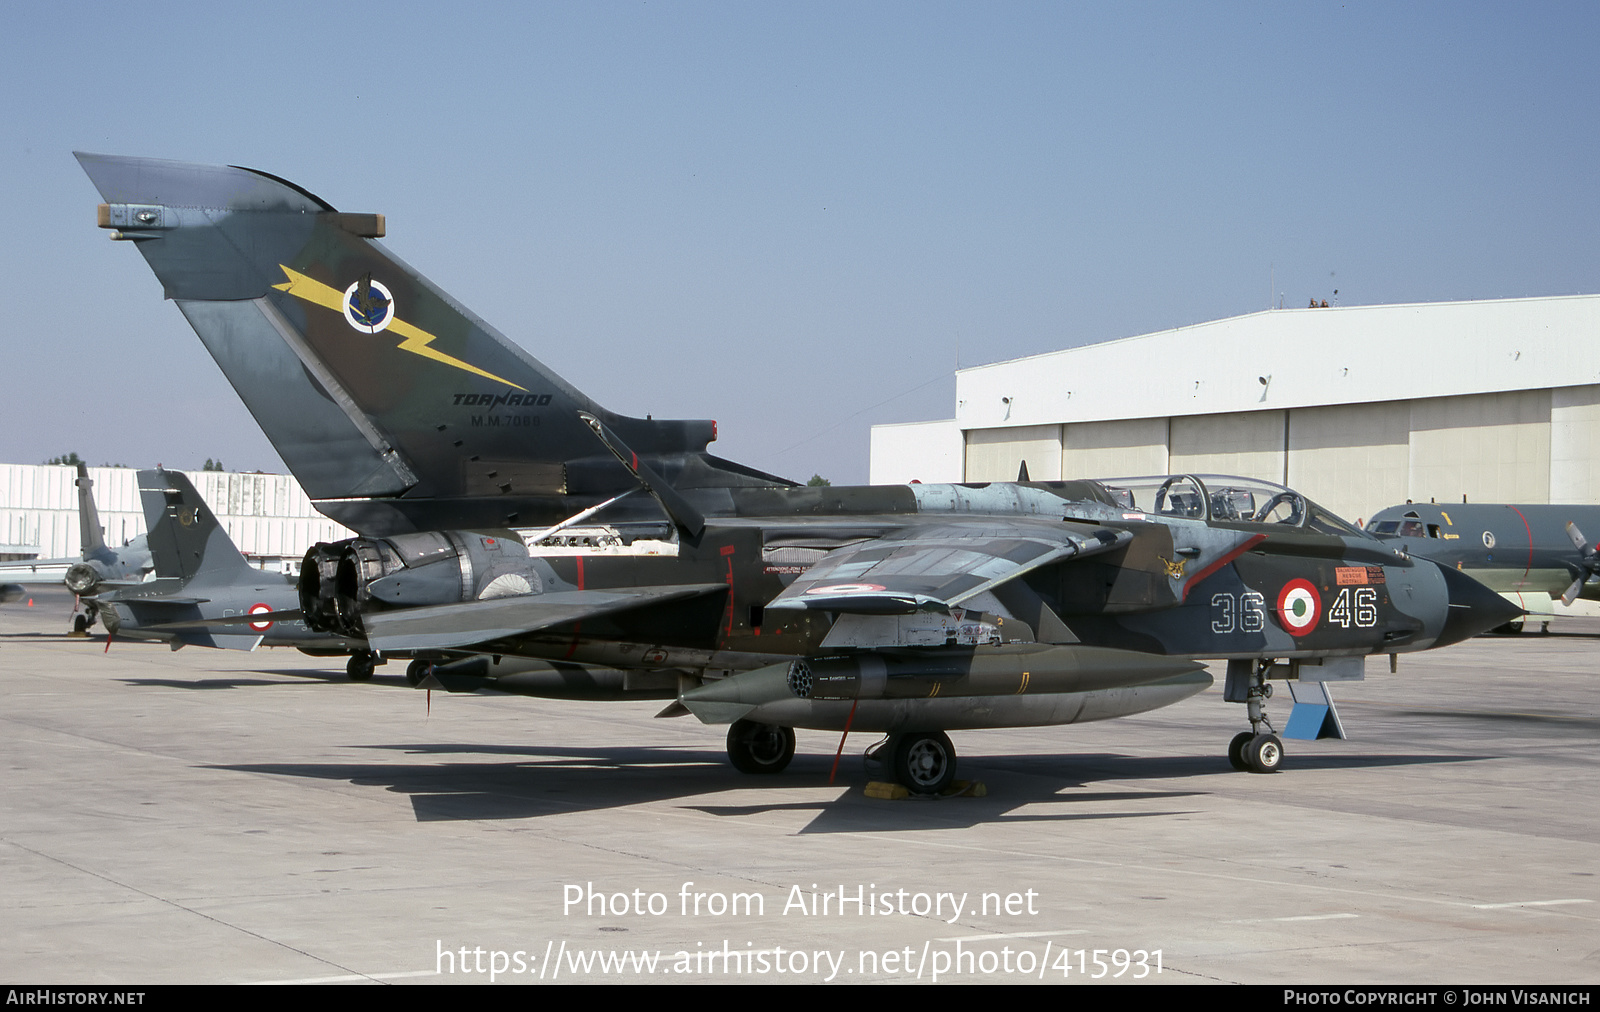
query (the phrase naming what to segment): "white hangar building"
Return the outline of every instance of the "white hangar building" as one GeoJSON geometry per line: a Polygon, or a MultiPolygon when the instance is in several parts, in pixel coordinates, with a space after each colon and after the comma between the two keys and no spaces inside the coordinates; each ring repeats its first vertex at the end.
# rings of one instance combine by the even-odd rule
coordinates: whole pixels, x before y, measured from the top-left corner
{"type": "Polygon", "coordinates": [[[1233,473],[1290,485],[1352,521],[1404,500],[1545,503],[1600,503],[1600,294],[1561,297],[1268,311],[958,371],[955,419],[873,427],[870,480],[875,483],[1014,480],[1024,460],[1032,480],[1176,473],[1233,473]]]}

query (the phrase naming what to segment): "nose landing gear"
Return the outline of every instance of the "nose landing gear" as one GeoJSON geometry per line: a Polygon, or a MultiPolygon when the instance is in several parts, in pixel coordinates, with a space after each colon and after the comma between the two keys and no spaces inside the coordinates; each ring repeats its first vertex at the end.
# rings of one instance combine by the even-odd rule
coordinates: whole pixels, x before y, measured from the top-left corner
{"type": "Polygon", "coordinates": [[[1235,770],[1259,773],[1274,773],[1280,769],[1284,756],[1283,744],[1265,714],[1264,703],[1271,695],[1272,688],[1265,677],[1272,660],[1235,659],[1228,662],[1224,696],[1227,701],[1245,703],[1252,730],[1235,735],[1228,747],[1228,760],[1235,770]]]}

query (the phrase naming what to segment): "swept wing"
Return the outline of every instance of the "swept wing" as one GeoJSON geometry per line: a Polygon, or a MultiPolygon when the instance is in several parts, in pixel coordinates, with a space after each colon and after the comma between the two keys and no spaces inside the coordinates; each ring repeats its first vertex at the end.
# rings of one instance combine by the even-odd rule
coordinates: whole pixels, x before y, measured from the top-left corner
{"type": "Polygon", "coordinates": [[[1098,526],[1022,519],[1005,519],[912,526],[885,538],[834,549],[769,603],[767,609],[806,609],[869,614],[903,614],[924,610],[944,611],[1035,569],[1070,558],[1090,556],[1115,549],[1133,540],[1130,532],[1098,526]]]}

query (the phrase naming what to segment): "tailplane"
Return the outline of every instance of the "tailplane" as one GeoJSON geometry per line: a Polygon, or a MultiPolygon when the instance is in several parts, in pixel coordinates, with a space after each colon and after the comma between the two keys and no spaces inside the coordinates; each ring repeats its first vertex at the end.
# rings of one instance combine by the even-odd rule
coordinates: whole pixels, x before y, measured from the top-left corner
{"type": "Polygon", "coordinates": [[[647,466],[678,488],[790,485],[788,481],[716,458],[705,451],[716,432],[712,421],[658,421],[607,412],[376,242],[387,231],[383,215],[346,213],[292,183],[256,170],[79,153],[80,162],[102,195],[99,225],[134,243],[229,379],[292,472],[325,514],[367,534],[461,524],[526,525],[553,522],[636,485],[579,415],[593,415],[638,453],[647,466]]]}

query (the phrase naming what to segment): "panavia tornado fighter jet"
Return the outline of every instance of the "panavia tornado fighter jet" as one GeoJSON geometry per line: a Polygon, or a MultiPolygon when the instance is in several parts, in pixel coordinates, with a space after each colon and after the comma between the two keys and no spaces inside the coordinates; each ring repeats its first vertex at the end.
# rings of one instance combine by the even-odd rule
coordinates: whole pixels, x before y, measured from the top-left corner
{"type": "Polygon", "coordinates": [[[1249,726],[1228,749],[1236,768],[1275,771],[1284,751],[1264,708],[1274,678],[1309,684],[1360,676],[1364,656],[1445,646],[1508,620],[1517,610],[1467,576],[1391,549],[1288,489],[1254,480],[1200,476],[968,485],[805,488],[709,454],[713,422],[636,419],[605,411],[380,246],[382,216],[340,212],[302,188],[254,170],[80,154],[103,199],[99,223],[138,248],[320,509],[363,536],[310,550],[300,580],[301,611],[312,628],[366,639],[375,650],[440,660],[421,684],[555,697],[672,699],[665,712],[727,725],[730,760],[746,773],[778,773],[793,757],[795,728],[885,732],[879,754],[912,791],[940,792],[956,774],[949,730],[1060,724],[1130,715],[1174,703],[1212,684],[1197,658],[1228,659],[1227,698],[1246,704],[1249,726]]]}
{"type": "MultiPolygon", "coordinates": [[[[1567,606],[1577,599],[1600,600],[1600,552],[1592,538],[1600,535],[1600,507],[1589,505],[1503,504],[1415,504],[1394,505],[1376,513],[1365,528],[1390,546],[1464,572],[1498,592],[1533,618],[1547,622],[1554,617],[1553,600],[1558,597],[1567,606]]],[[[1524,620],[1519,616],[1508,623],[1509,631],[1520,631],[1524,620]]]]}
{"type": "Polygon", "coordinates": [[[253,568],[229,538],[198,492],[183,473],[154,468],[137,474],[155,578],[132,586],[109,589],[95,598],[103,623],[111,635],[171,642],[174,649],[184,645],[253,650],[260,646],[293,646],[316,655],[351,655],[348,671],[357,681],[372,676],[372,657],[363,639],[315,631],[291,613],[299,607],[296,579],[281,573],[253,568]]]}

